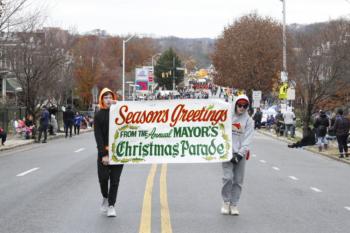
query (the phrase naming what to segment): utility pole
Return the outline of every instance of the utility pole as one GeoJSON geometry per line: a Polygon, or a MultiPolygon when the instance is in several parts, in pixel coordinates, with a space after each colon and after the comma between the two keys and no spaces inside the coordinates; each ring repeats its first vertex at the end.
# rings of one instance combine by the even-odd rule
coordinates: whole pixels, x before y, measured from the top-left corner
{"type": "Polygon", "coordinates": [[[287,0],[281,0],[283,3],[283,71],[287,73],[287,69],[286,52],[286,5],[285,1],[287,0]]]}
{"type": "Polygon", "coordinates": [[[175,61],[175,57],[173,57],[173,91],[175,91],[175,76],[176,68],[175,61]]]}

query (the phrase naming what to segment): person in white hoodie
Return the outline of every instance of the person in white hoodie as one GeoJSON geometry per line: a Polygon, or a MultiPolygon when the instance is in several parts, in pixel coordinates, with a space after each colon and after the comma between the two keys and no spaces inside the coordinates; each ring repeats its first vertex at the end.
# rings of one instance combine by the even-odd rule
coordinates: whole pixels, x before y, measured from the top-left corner
{"type": "Polygon", "coordinates": [[[223,170],[223,186],[221,192],[223,200],[223,204],[221,209],[221,213],[227,215],[227,214],[236,215],[240,215],[237,207],[241,194],[243,183],[246,159],[246,156],[249,151],[249,147],[251,140],[253,136],[254,128],[254,122],[250,116],[248,115],[249,101],[248,97],[245,95],[237,96],[233,102],[232,125],[232,144],[233,156],[231,160],[222,164],[223,170]]]}

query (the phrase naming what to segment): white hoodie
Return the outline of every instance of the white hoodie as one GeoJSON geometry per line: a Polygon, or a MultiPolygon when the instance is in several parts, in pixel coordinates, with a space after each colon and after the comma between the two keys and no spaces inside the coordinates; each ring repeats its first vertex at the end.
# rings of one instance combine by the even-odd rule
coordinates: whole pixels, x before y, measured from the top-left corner
{"type": "Polygon", "coordinates": [[[247,100],[249,104],[249,98],[245,95],[241,95],[236,97],[235,96],[232,107],[232,145],[233,153],[238,153],[244,157],[247,153],[253,136],[254,128],[254,122],[250,116],[249,115],[247,109],[246,112],[240,115],[239,116],[236,112],[236,104],[238,100],[243,99],[247,100]]]}

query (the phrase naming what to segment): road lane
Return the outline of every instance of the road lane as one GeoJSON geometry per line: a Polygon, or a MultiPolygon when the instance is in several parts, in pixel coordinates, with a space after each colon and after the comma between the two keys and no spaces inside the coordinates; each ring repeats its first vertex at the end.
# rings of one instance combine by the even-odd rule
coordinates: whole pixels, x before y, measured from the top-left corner
{"type": "Polygon", "coordinates": [[[344,220],[350,217],[348,194],[350,190],[346,177],[350,177],[349,166],[304,150],[288,149],[285,144],[262,135],[256,134],[252,144],[252,157],[247,163],[245,183],[239,208],[241,213],[238,217],[220,215],[221,198],[220,194],[222,173],[221,164],[170,164],[154,171],[152,189],[147,188],[147,178],[152,170],[152,165],[126,165],[122,173],[117,203],[117,218],[108,218],[99,213],[100,197],[96,167],[96,149],[92,133],[70,139],[53,141],[47,144],[33,145],[32,149],[6,155],[0,157],[0,232],[139,232],[141,228],[140,221],[146,192],[152,194],[147,198],[152,200],[147,212],[151,215],[150,232],[162,232],[162,224],[168,225],[168,231],[177,232],[216,232],[330,232],[346,232],[350,227],[349,221],[344,220]],[[20,178],[15,176],[20,173],[36,167],[41,168],[20,178]],[[87,148],[79,153],[73,153],[80,148],[87,148]],[[169,210],[168,215],[161,213],[165,210],[169,210]]]}

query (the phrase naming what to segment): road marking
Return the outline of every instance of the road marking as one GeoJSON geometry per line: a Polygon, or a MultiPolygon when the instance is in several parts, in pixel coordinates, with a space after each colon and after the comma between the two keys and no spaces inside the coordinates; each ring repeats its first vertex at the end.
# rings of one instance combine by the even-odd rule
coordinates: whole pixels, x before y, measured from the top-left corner
{"type": "Polygon", "coordinates": [[[349,211],[350,211],[350,207],[346,206],[344,208],[349,211]]]}
{"type": "Polygon", "coordinates": [[[279,171],[281,170],[279,168],[274,166],[275,167],[272,167],[274,170],[279,171]]]}
{"type": "Polygon", "coordinates": [[[315,187],[310,187],[310,189],[316,192],[320,192],[319,193],[323,191],[315,187]]]}
{"type": "Polygon", "coordinates": [[[85,148],[80,148],[77,150],[73,152],[78,153],[85,150],[85,148]]]}
{"type": "Polygon", "coordinates": [[[21,173],[15,176],[19,177],[24,176],[39,169],[40,168],[35,168],[31,169],[27,171],[21,173]]]}
{"type": "Polygon", "coordinates": [[[258,160],[262,163],[266,163],[266,161],[264,160],[258,160]]]}
{"type": "Polygon", "coordinates": [[[147,179],[144,196],[143,203],[139,232],[142,233],[151,233],[151,220],[152,200],[152,195],[154,179],[157,168],[157,164],[153,164],[151,168],[147,179]]]}
{"type": "Polygon", "coordinates": [[[161,232],[172,233],[172,229],[171,225],[169,209],[168,203],[167,192],[167,183],[166,179],[167,175],[167,164],[163,164],[161,169],[160,182],[160,195],[161,215],[161,232]]]}
{"type": "Polygon", "coordinates": [[[258,155],[254,154],[251,156],[255,157],[258,155]]]}
{"type": "Polygon", "coordinates": [[[290,179],[298,181],[296,180],[300,180],[296,177],[294,176],[289,176],[290,179]]]}

